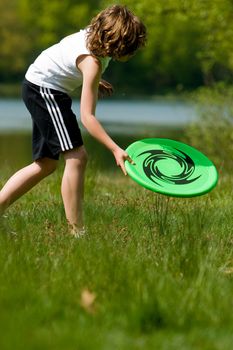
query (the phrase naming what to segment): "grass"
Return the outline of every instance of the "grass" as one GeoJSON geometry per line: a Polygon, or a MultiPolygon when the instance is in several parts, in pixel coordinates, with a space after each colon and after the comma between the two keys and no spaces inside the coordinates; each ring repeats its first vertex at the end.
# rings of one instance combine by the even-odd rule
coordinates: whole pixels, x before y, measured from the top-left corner
{"type": "MultiPolygon", "coordinates": [[[[0,350],[12,349],[55,350],[63,349],[124,350],[128,349],[191,350],[231,350],[233,342],[233,255],[232,217],[233,209],[232,197],[233,179],[229,174],[221,174],[217,188],[207,195],[192,199],[167,198],[148,191],[134,183],[130,178],[122,176],[118,169],[112,167],[113,161],[101,147],[94,145],[96,154],[92,156],[87,172],[85,210],[85,216],[89,235],[79,241],[68,235],[60,195],[60,181],[62,174],[62,162],[58,171],[13,205],[0,224],[0,350]],[[110,164],[107,170],[102,169],[106,160],[110,164]],[[97,157],[100,152],[103,158],[97,157]]],[[[0,159],[7,159],[1,172],[0,181],[2,185],[16,167],[2,150],[0,159]]],[[[17,158],[17,168],[28,160],[27,153],[21,160],[17,158]]],[[[93,144],[89,142],[88,147],[92,148],[93,144]]]]}

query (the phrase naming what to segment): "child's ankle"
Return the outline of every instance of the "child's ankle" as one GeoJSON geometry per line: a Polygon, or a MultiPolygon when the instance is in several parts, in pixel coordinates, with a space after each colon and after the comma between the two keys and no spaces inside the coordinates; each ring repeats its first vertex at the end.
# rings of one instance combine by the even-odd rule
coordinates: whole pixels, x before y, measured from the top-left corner
{"type": "Polygon", "coordinates": [[[79,238],[85,235],[86,233],[85,227],[84,226],[80,226],[76,224],[72,224],[68,223],[69,233],[76,238],[79,238]]]}

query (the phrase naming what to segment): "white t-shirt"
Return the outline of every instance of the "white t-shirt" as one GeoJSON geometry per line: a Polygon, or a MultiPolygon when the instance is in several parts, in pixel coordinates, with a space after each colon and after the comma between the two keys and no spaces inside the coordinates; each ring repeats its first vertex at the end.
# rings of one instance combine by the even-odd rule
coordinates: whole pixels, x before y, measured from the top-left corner
{"type": "MultiPolygon", "coordinates": [[[[50,88],[67,93],[68,93],[74,90],[78,87],[82,85],[82,73],[76,68],[76,60],[80,55],[91,54],[86,45],[86,29],[66,37],[56,44],[43,51],[29,67],[26,73],[25,78],[30,82],[39,86],[50,88]]],[[[108,65],[111,58],[109,57],[98,57],[102,65],[102,73],[104,72],[108,65]]]]}

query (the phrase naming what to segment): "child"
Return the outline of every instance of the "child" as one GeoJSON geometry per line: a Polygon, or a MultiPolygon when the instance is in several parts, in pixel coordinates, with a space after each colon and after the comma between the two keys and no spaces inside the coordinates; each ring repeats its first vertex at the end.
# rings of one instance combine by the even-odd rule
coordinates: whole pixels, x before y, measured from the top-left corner
{"type": "Polygon", "coordinates": [[[32,141],[34,162],[15,173],[8,181],[0,192],[0,212],[3,213],[5,209],[44,178],[53,172],[56,168],[59,156],[62,152],[65,164],[61,187],[61,191],[67,220],[72,229],[72,233],[77,236],[83,233],[82,205],[84,188],[84,175],[87,162],[87,155],[76,118],[71,108],[72,101],[68,94],[78,87],[82,85],[81,99],[80,104],[81,122],[90,134],[110,150],[114,155],[117,165],[121,167],[122,171],[126,175],[124,164],[126,159],[132,162],[127,153],[116,144],[105,131],[100,123],[95,117],[95,111],[98,94],[112,94],[112,86],[101,78],[111,58],[123,62],[128,60],[140,47],[144,46],[146,38],[146,29],[142,22],[124,6],[116,5],[107,8],[101,12],[93,19],[87,28],[69,36],[42,52],[26,72],[25,79],[23,83],[23,99],[31,115],[33,124],[33,134],[32,141]]]}

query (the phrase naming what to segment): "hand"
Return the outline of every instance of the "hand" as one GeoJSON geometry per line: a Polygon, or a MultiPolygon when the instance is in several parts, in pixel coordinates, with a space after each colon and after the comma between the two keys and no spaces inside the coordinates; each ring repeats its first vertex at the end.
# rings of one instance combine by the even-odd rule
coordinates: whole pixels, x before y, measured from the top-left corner
{"type": "Polygon", "coordinates": [[[99,83],[99,87],[98,94],[100,98],[106,96],[111,96],[113,93],[113,86],[108,82],[102,79],[101,79],[99,83]]]}
{"type": "Polygon", "coordinates": [[[128,175],[127,174],[125,167],[125,163],[124,165],[125,160],[127,160],[132,164],[134,164],[134,162],[124,150],[119,147],[117,149],[113,151],[113,152],[117,165],[118,166],[120,167],[124,174],[124,175],[128,175]]]}

